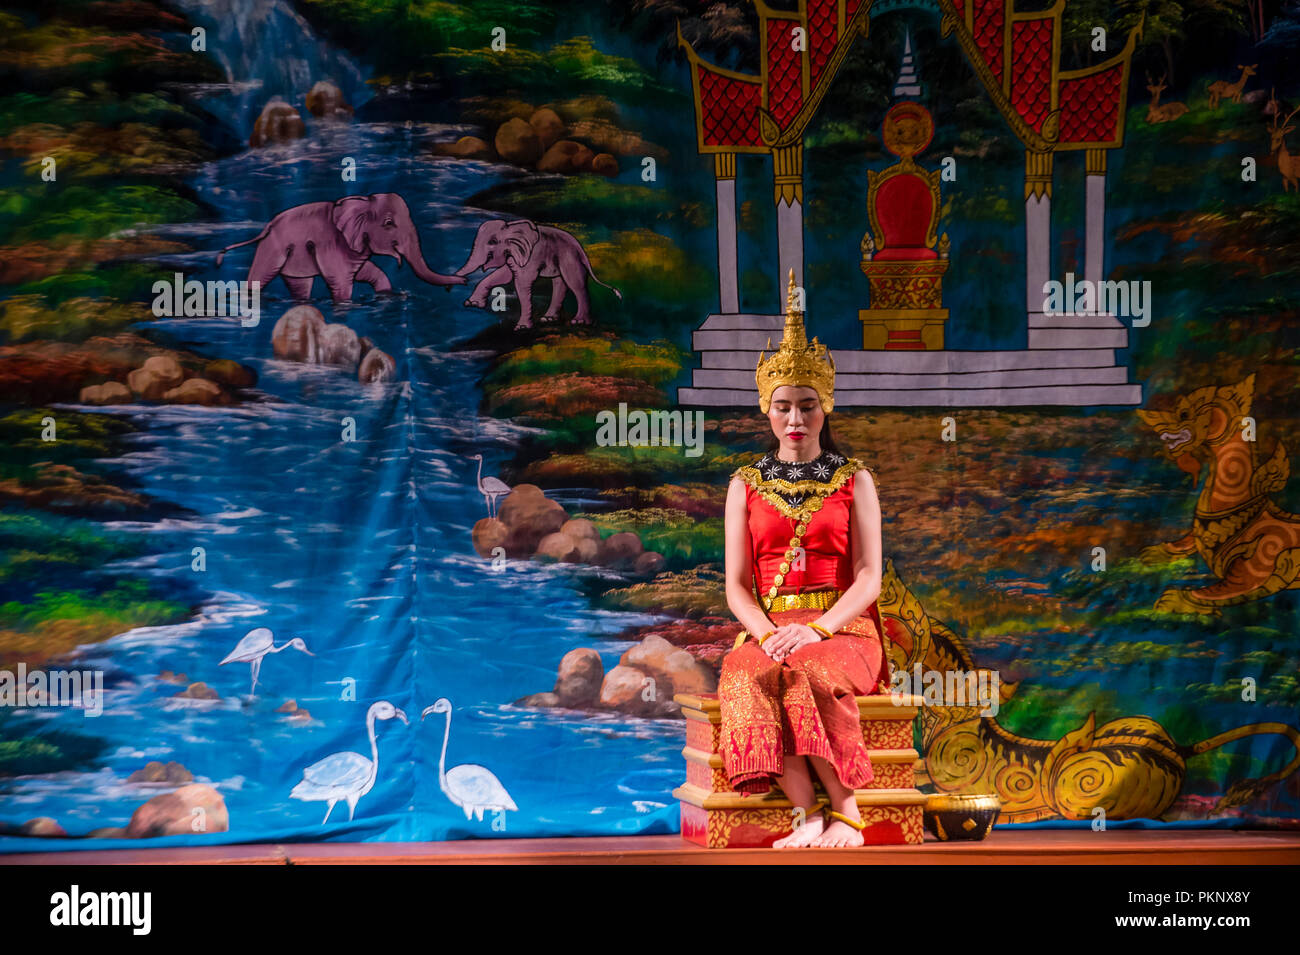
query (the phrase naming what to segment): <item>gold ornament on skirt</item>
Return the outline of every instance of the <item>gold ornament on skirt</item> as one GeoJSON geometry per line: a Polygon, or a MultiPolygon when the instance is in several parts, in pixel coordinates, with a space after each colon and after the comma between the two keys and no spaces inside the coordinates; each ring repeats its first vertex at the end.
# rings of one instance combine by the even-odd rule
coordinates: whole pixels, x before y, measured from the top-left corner
{"type": "Polygon", "coordinates": [[[756,373],[760,411],[766,415],[769,411],[772,394],[780,386],[811,387],[817,391],[823,411],[830,414],[834,403],[833,395],[835,372],[834,361],[827,347],[814,337],[810,345],[807,340],[802,308],[796,308],[794,271],[790,269],[783,339],[778,350],[765,359],[763,354],[772,348],[770,337],[758,363],[756,373]]]}

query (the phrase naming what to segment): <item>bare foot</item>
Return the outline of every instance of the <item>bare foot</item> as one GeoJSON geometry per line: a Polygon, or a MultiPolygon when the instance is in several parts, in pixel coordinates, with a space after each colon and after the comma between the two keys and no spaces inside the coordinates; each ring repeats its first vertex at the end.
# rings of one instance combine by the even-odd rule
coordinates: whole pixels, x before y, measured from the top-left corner
{"type": "Polygon", "coordinates": [[[822,834],[824,823],[823,815],[819,812],[808,816],[802,825],[796,826],[791,834],[778,840],[773,843],[773,848],[795,848],[808,846],[822,834]]]}
{"type": "Polygon", "coordinates": [[[864,838],[861,832],[845,823],[838,820],[836,820],[810,844],[816,847],[854,847],[864,845],[864,838]]]}

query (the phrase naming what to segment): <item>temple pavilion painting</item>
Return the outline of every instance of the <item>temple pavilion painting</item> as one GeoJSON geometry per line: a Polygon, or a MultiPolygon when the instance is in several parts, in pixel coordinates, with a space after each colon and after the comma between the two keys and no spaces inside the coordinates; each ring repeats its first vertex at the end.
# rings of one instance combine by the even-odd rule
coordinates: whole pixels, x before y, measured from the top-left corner
{"type": "Polygon", "coordinates": [[[413,6],[393,0],[137,1],[4,7],[0,291],[0,426],[6,439],[0,495],[0,851],[285,840],[393,841],[679,832],[704,846],[771,845],[796,807],[778,791],[742,805],[718,759],[718,673],[740,630],[724,591],[724,508],[730,479],[768,451],[773,428],[757,402],[756,371],[794,326],[834,358],[834,442],[874,472],[884,526],[880,609],[890,686],[857,702],[875,777],[857,796],[869,843],[921,841],[921,807],[936,793],[996,796],[999,826],[1173,825],[1294,828],[1300,816],[1300,689],[1295,682],[1300,502],[1290,463],[1300,440],[1295,381],[1300,234],[1298,7],[1289,2],[1014,0],[645,0],[634,4],[489,0],[413,6]]]}

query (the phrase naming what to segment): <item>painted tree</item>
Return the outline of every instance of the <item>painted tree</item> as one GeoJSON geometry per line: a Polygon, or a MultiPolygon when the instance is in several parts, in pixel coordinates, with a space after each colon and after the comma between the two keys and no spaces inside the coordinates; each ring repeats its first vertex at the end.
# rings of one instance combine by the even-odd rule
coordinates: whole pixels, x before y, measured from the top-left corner
{"type": "Polygon", "coordinates": [[[1158,69],[1165,74],[1169,87],[1176,86],[1182,48],[1188,35],[1223,37],[1233,34],[1243,35],[1249,32],[1247,0],[1120,0],[1117,28],[1125,31],[1142,22],[1142,34],[1137,43],[1138,54],[1144,58],[1154,55],[1163,59],[1163,66],[1158,69]]]}
{"type": "Polygon", "coordinates": [[[1072,0],[1066,6],[1062,15],[1062,40],[1071,59],[1067,66],[1072,69],[1083,68],[1104,60],[1114,55],[1116,48],[1111,44],[1122,46],[1127,33],[1119,30],[1114,21],[1114,4],[1109,0],[1072,0]],[[1098,26],[1106,30],[1106,49],[1102,51],[1094,50],[1094,31],[1098,26]]]}

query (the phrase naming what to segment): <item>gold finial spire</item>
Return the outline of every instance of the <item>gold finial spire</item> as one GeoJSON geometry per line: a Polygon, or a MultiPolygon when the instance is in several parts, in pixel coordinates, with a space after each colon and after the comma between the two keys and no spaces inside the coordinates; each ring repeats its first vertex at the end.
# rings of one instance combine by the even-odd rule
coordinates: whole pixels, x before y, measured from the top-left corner
{"type": "Polygon", "coordinates": [[[765,359],[763,354],[771,348],[771,338],[760,357],[756,372],[760,410],[767,414],[773,391],[784,385],[812,387],[817,391],[824,411],[828,413],[833,409],[834,363],[827,348],[814,338],[810,345],[807,340],[803,309],[797,306],[797,288],[793,268],[789,274],[783,339],[778,350],[765,359]]]}
{"type": "Polygon", "coordinates": [[[785,322],[784,339],[790,341],[793,347],[804,347],[808,344],[803,318],[804,309],[796,305],[799,290],[795,283],[795,277],[793,267],[789,273],[785,322]]]}

